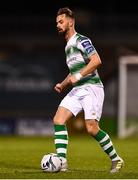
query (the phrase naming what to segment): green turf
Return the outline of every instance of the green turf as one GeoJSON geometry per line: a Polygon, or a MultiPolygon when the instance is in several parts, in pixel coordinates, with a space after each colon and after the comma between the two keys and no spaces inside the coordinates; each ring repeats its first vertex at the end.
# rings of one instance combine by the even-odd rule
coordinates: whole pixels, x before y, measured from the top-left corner
{"type": "Polygon", "coordinates": [[[70,142],[68,148],[68,155],[69,171],[67,172],[51,173],[47,173],[43,172],[40,168],[40,162],[42,157],[45,153],[54,152],[55,148],[53,143],[54,141],[52,137],[8,137],[0,137],[0,178],[3,179],[51,179],[74,179],[72,178],[81,179],[90,179],[95,178],[102,179],[106,178],[110,179],[115,178],[120,179],[124,178],[131,179],[138,178],[138,139],[134,138],[123,140],[118,140],[114,138],[113,139],[114,144],[118,151],[125,161],[125,166],[119,174],[109,174],[110,165],[110,161],[106,155],[101,149],[97,142],[88,135],[83,136],[77,135],[76,136],[70,135],[70,142]]]}

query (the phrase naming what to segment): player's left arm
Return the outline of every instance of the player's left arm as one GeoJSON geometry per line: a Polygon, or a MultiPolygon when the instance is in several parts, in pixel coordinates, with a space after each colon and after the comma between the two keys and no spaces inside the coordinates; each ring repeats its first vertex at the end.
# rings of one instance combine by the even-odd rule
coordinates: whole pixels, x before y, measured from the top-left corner
{"type": "Polygon", "coordinates": [[[101,65],[101,60],[98,54],[99,53],[96,53],[92,54],[89,58],[89,62],[80,72],[75,74],[69,77],[71,78],[69,80],[71,84],[74,84],[84,77],[93,72],[101,65]]]}
{"type": "Polygon", "coordinates": [[[78,47],[81,51],[82,52],[83,52],[85,56],[88,60],[88,64],[82,69],[81,70],[81,71],[71,76],[70,79],[71,84],[74,84],[80,80],[84,77],[93,72],[101,65],[101,61],[100,57],[95,48],[90,40],[91,39],[86,38],[84,39],[83,40],[78,42],[78,47]]]}
{"type": "Polygon", "coordinates": [[[96,53],[92,54],[89,58],[89,62],[80,72],[80,73],[82,77],[86,76],[90,73],[94,72],[101,64],[101,60],[98,54],[99,53],[96,53]]]}

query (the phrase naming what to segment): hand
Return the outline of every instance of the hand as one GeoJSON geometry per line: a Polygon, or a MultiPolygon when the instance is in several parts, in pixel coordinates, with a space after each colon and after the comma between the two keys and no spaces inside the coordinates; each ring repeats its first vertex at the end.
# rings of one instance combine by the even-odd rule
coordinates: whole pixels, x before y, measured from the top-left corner
{"type": "Polygon", "coordinates": [[[61,93],[63,89],[61,83],[57,83],[54,88],[58,93],[61,93]]]}

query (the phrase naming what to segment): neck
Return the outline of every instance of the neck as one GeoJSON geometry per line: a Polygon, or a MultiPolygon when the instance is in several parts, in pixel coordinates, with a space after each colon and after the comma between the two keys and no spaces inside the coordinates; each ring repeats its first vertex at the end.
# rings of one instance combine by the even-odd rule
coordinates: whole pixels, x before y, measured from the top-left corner
{"type": "Polygon", "coordinates": [[[65,40],[68,41],[69,41],[70,38],[76,33],[75,29],[74,29],[67,31],[67,33],[65,35],[65,40]]]}

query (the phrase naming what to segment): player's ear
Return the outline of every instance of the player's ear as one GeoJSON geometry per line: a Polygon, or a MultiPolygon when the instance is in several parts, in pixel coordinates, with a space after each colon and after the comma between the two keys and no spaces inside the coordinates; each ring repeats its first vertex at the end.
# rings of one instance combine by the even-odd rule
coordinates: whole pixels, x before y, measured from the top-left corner
{"type": "Polygon", "coordinates": [[[74,19],[70,18],[69,23],[70,27],[73,27],[74,25],[74,19]]]}

